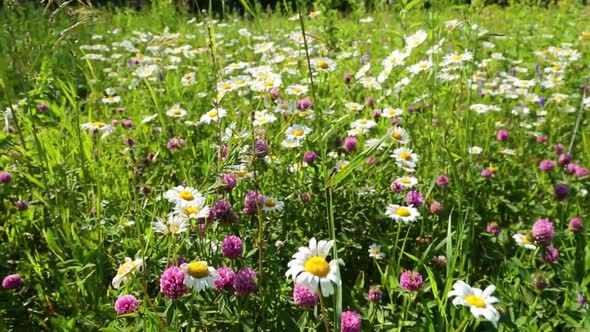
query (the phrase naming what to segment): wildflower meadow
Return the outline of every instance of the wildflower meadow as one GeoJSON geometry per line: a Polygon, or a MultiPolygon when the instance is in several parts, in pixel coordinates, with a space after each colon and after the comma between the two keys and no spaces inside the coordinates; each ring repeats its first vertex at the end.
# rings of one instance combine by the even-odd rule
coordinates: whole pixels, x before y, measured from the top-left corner
{"type": "Polygon", "coordinates": [[[370,8],[351,0],[351,10],[337,10],[330,1],[286,2],[267,8],[242,0],[242,11],[187,10],[167,1],[153,1],[149,7],[93,7],[83,3],[4,4],[0,11],[0,232],[0,331],[590,331],[590,235],[590,8],[574,1],[554,1],[544,8],[527,3],[487,7],[483,1],[457,5],[418,1],[382,1],[370,8]]]}

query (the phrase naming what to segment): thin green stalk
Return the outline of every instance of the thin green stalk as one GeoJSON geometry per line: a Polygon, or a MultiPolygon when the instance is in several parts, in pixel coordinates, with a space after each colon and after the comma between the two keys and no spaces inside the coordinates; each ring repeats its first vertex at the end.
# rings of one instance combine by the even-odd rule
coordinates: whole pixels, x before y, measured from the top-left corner
{"type": "Polygon", "coordinates": [[[318,296],[320,300],[320,303],[322,315],[323,324],[324,322],[325,331],[328,332],[330,331],[329,326],[329,324],[327,318],[325,303],[324,299],[320,290],[320,288],[318,288],[317,291],[318,296]]]}

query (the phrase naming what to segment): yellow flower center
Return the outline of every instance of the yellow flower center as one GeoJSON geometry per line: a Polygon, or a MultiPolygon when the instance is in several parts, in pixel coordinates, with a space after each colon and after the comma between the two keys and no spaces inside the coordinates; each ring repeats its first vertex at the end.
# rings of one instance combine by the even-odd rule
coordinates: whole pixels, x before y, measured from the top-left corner
{"type": "Polygon", "coordinates": [[[193,200],[194,198],[194,196],[192,192],[190,191],[182,191],[179,193],[179,197],[184,200],[189,201],[193,200]]]}
{"type": "Polygon", "coordinates": [[[103,122],[94,122],[93,121],[92,126],[99,128],[101,128],[105,126],[105,123],[103,122]]]}
{"type": "Polygon", "coordinates": [[[226,83],[226,85],[225,83],[222,87],[222,89],[227,90],[231,89],[232,87],[231,85],[226,83]]]}
{"type": "Polygon", "coordinates": [[[398,140],[402,139],[402,135],[401,132],[397,131],[396,131],[392,133],[391,137],[398,140]]]}
{"type": "Polygon", "coordinates": [[[274,86],[274,82],[272,81],[266,81],[265,84],[265,86],[270,87],[274,86]]]}
{"type": "Polygon", "coordinates": [[[533,243],[529,238],[528,236],[524,236],[522,239],[522,243],[525,244],[533,244],[533,243]]]}
{"type": "Polygon", "coordinates": [[[339,169],[342,170],[346,168],[347,164],[345,163],[343,163],[339,165],[339,169]]]}
{"type": "Polygon", "coordinates": [[[301,129],[297,129],[293,131],[293,135],[298,137],[303,136],[304,132],[305,131],[301,129]]]}
{"type": "Polygon", "coordinates": [[[403,178],[402,180],[401,178],[401,182],[405,184],[410,184],[411,182],[411,180],[407,178],[403,178]]]}
{"type": "Polygon", "coordinates": [[[193,214],[197,214],[201,211],[200,210],[194,207],[188,207],[184,209],[183,212],[185,215],[189,216],[193,214]]]}
{"type": "Polygon", "coordinates": [[[328,62],[324,61],[319,61],[317,64],[318,67],[325,70],[329,68],[329,66],[328,62]]]}
{"type": "Polygon", "coordinates": [[[235,82],[236,84],[241,85],[245,83],[245,81],[240,79],[241,80],[238,80],[235,82]]]}
{"type": "Polygon", "coordinates": [[[371,254],[375,255],[379,255],[380,254],[380,250],[376,248],[372,248],[374,249],[371,249],[371,254]]]}
{"type": "Polygon", "coordinates": [[[209,112],[208,116],[211,118],[214,118],[218,116],[218,112],[216,111],[213,111],[209,112]]]}
{"type": "Polygon", "coordinates": [[[239,171],[235,173],[238,177],[245,177],[247,175],[247,171],[239,171]]]}
{"type": "Polygon", "coordinates": [[[407,161],[412,159],[411,157],[411,153],[406,151],[404,151],[400,153],[399,157],[402,159],[407,160],[407,161]]]}
{"type": "Polygon", "coordinates": [[[294,87],[294,92],[300,93],[301,91],[302,93],[302,89],[300,87],[296,87],[295,89],[294,87]]]}
{"type": "Polygon", "coordinates": [[[313,256],[306,261],[304,265],[304,270],[315,276],[322,277],[327,276],[330,271],[330,267],[327,261],[323,257],[317,256],[313,256]]]}
{"type": "Polygon", "coordinates": [[[127,274],[131,272],[135,267],[135,265],[133,261],[129,261],[127,262],[126,262],[120,266],[117,272],[117,276],[122,276],[127,274]]]}
{"type": "Polygon", "coordinates": [[[300,117],[304,117],[304,118],[308,116],[309,116],[309,112],[307,111],[300,111],[299,114],[300,117]]]}
{"type": "Polygon", "coordinates": [[[493,173],[497,171],[497,167],[494,166],[490,166],[486,168],[487,170],[493,173]]]}
{"type": "Polygon", "coordinates": [[[428,67],[428,64],[426,63],[420,63],[419,67],[423,69],[428,67]]]}
{"type": "Polygon", "coordinates": [[[360,119],[362,120],[359,120],[359,124],[360,124],[364,125],[368,123],[368,120],[364,119],[360,119]]]}
{"type": "Polygon", "coordinates": [[[283,110],[287,110],[289,109],[289,105],[287,104],[282,104],[278,107],[283,110]]]}
{"type": "Polygon", "coordinates": [[[267,198],[264,202],[264,204],[266,207],[270,207],[271,208],[276,206],[276,202],[275,200],[271,198],[267,198]]]}
{"type": "Polygon", "coordinates": [[[179,109],[175,109],[171,112],[175,115],[180,115],[182,113],[179,109]]]}
{"type": "Polygon", "coordinates": [[[186,79],[190,79],[191,78],[191,74],[185,74],[184,77],[186,79]]]}
{"type": "Polygon", "coordinates": [[[455,55],[453,58],[453,60],[457,61],[461,61],[463,58],[463,56],[461,55],[455,55]]]}
{"type": "Polygon", "coordinates": [[[485,308],[486,306],[486,304],[484,300],[480,297],[473,295],[468,295],[464,297],[464,300],[471,305],[476,307],[479,308],[485,308]]]}
{"type": "Polygon", "coordinates": [[[172,233],[176,234],[177,233],[179,232],[180,227],[178,225],[174,224],[170,226],[172,227],[172,233]]]}
{"type": "Polygon", "coordinates": [[[188,265],[187,272],[189,275],[195,278],[203,278],[208,276],[209,274],[208,264],[201,262],[193,262],[188,265]]]}
{"type": "Polygon", "coordinates": [[[394,212],[398,215],[403,217],[407,217],[411,215],[411,214],[410,210],[404,207],[400,207],[394,212]]]}
{"type": "Polygon", "coordinates": [[[391,57],[390,59],[390,63],[394,63],[398,60],[394,57],[391,57]]]}

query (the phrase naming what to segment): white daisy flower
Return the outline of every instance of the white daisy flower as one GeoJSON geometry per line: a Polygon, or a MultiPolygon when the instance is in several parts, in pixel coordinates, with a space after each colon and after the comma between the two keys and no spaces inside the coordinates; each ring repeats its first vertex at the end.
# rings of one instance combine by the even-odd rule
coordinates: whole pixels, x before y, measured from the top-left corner
{"type": "Polygon", "coordinates": [[[369,130],[377,126],[377,124],[375,121],[366,119],[362,118],[364,119],[359,119],[351,123],[351,128],[354,129],[364,129],[369,130]]]}
{"type": "Polygon", "coordinates": [[[309,134],[312,130],[312,129],[308,127],[303,125],[299,125],[295,124],[288,128],[285,133],[288,139],[295,139],[300,140],[305,138],[307,134],[309,134]]]}
{"type": "Polygon", "coordinates": [[[527,235],[519,234],[515,234],[512,236],[518,245],[527,249],[533,250],[537,249],[533,239],[530,239],[527,235]]]}
{"type": "Polygon", "coordinates": [[[156,72],[158,68],[157,65],[144,65],[146,66],[142,66],[136,69],[135,73],[136,75],[137,76],[141,78],[147,78],[151,76],[156,72]]]}
{"type": "Polygon", "coordinates": [[[256,111],[254,115],[254,119],[253,124],[255,127],[264,125],[270,123],[274,122],[277,120],[276,116],[265,111],[256,111]]]}
{"type": "Polygon", "coordinates": [[[336,63],[334,60],[327,58],[315,58],[310,61],[312,68],[313,68],[317,71],[322,72],[329,72],[334,71],[336,67],[336,63]]]}
{"type": "Polygon", "coordinates": [[[304,94],[306,94],[308,91],[308,87],[303,85],[290,85],[285,89],[285,93],[289,95],[293,95],[298,96],[304,94]]]}
{"type": "Polygon", "coordinates": [[[144,117],[141,122],[145,124],[146,123],[148,123],[154,120],[158,115],[156,112],[155,114],[148,116],[144,117]]]}
{"type": "Polygon", "coordinates": [[[392,139],[400,143],[401,144],[405,144],[409,143],[409,136],[406,130],[398,126],[394,126],[389,132],[388,136],[392,139]]]}
{"type": "Polygon", "coordinates": [[[207,262],[203,261],[194,261],[189,264],[185,263],[180,266],[180,267],[185,273],[184,283],[186,286],[199,292],[208,288],[214,288],[214,281],[221,278],[214,267],[208,266],[207,262]]]}
{"type": "Polygon", "coordinates": [[[395,108],[387,107],[383,109],[381,113],[381,117],[388,118],[392,118],[400,116],[403,114],[403,110],[399,108],[395,108]]]}
{"type": "Polygon", "coordinates": [[[169,117],[180,118],[184,117],[187,113],[187,112],[185,109],[181,108],[179,104],[175,104],[177,105],[172,106],[166,113],[169,117]]]}
{"type": "Polygon", "coordinates": [[[407,188],[412,188],[418,185],[418,179],[412,176],[406,176],[402,177],[399,177],[393,181],[401,185],[402,187],[407,188]]]}
{"type": "Polygon", "coordinates": [[[412,206],[404,206],[393,204],[389,204],[386,210],[386,215],[391,218],[397,221],[397,222],[402,221],[406,224],[409,222],[415,222],[420,215],[417,209],[412,206]]]}
{"type": "Polygon", "coordinates": [[[478,146],[473,146],[468,148],[468,153],[471,154],[475,155],[480,154],[483,150],[484,149],[478,146]]]}
{"type": "Polygon", "coordinates": [[[140,270],[144,263],[143,259],[137,259],[133,260],[129,257],[126,257],[124,263],[119,266],[116,276],[112,279],[112,287],[118,290],[122,282],[126,281],[131,273],[135,272],[140,270]]]}
{"type": "Polygon", "coordinates": [[[302,146],[301,142],[302,141],[298,139],[288,138],[281,142],[281,145],[286,148],[295,148],[300,147],[302,146]]]}
{"type": "Polygon", "coordinates": [[[334,167],[335,170],[339,172],[344,170],[350,163],[349,161],[343,160],[338,162],[337,162],[335,166],[334,167]]]}
{"type": "Polygon", "coordinates": [[[342,260],[332,260],[328,263],[326,258],[329,254],[334,242],[333,240],[328,241],[324,240],[317,242],[315,238],[312,238],[309,243],[309,247],[300,247],[298,252],[291,257],[293,258],[288,264],[289,268],[285,275],[292,278],[295,283],[304,286],[313,292],[320,287],[322,296],[328,296],[334,294],[333,282],[340,287],[341,281],[339,274],[339,264],[343,264],[342,260]]]}
{"type": "Polygon", "coordinates": [[[284,206],[284,202],[280,201],[274,197],[267,196],[263,196],[263,203],[262,210],[268,212],[280,211],[282,210],[284,206]]]}
{"type": "Polygon", "coordinates": [[[161,220],[156,221],[151,223],[154,228],[154,232],[159,233],[165,235],[171,234],[172,235],[178,235],[189,230],[190,224],[187,218],[178,215],[170,214],[166,223],[161,220]]]}
{"type": "Polygon", "coordinates": [[[184,218],[197,219],[208,218],[210,211],[209,207],[205,206],[205,198],[202,199],[194,199],[190,201],[182,200],[176,204],[174,214],[175,214],[184,218]]]}
{"type": "Polygon", "coordinates": [[[108,105],[112,104],[116,104],[122,101],[120,96],[108,96],[101,99],[103,103],[108,105]]]}
{"type": "Polygon", "coordinates": [[[215,122],[222,118],[223,118],[227,115],[227,111],[225,109],[221,108],[214,108],[209,111],[201,116],[200,121],[200,123],[210,124],[211,122],[215,122]]]}
{"type": "Polygon", "coordinates": [[[177,186],[172,189],[168,190],[164,195],[167,200],[172,203],[178,204],[182,201],[188,201],[199,200],[204,201],[203,195],[197,190],[191,187],[177,186]]]}
{"type": "Polygon", "coordinates": [[[455,306],[460,305],[468,307],[475,318],[482,316],[488,320],[496,327],[501,316],[493,304],[500,301],[495,297],[491,296],[496,289],[495,285],[490,285],[483,291],[478,288],[473,288],[461,280],[454,283],[453,288],[447,295],[449,297],[455,296],[452,302],[455,306]]]}
{"type": "Polygon", "coordinates": [[[384,257],[385,257],[385,255],[382,251],[381,253],[381,246],[376,244],[373,244],[368,248],[369,256],[376,259],[380,259],[384,257]]]}
{"type": "Polygon", "coordinates": [[[401,147],[396,149],[392,152],[391,157],[395,158],[397,162],[404,163],[408,163],[415,164],[419,161],[419,156],[410,149],[401,147]]]}
{"type": "Polygon", "coordinates": [[[80,126],[82,130],[83,129],[88,130],[92,132],[99,131],[103,132],[102,137],[105,137],[109,135],[114,132],[114,128],[110,125],[103,122],[88,122],[90,123],[85,123],[80,126]]]}
{"type": "Polygon", "coordinates": [[[418,30],[412,35],[405,38],[406,46],[410,49],[416,48],[417,47],[425,41],[428,36],[426,32],[423,30],[418,30]]]}

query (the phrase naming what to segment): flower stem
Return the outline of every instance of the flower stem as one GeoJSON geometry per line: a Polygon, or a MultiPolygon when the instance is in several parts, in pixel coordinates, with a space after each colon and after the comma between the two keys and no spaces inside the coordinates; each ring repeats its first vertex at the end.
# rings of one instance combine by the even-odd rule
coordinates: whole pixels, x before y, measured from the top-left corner
{"type": "Polygon", "coordinates": [[[327,316],[326,311],[324,299],[319,288],[318,288],[317,292],[319,297],[321,310],[322,314],[322,318],[326,332],[329,332],[329,324],[327,320],[327,316]]]}

